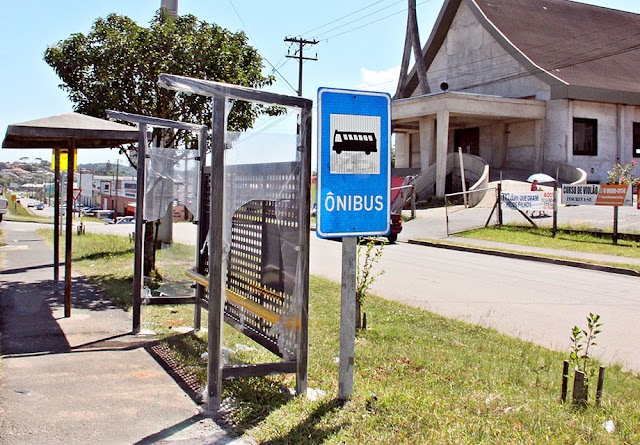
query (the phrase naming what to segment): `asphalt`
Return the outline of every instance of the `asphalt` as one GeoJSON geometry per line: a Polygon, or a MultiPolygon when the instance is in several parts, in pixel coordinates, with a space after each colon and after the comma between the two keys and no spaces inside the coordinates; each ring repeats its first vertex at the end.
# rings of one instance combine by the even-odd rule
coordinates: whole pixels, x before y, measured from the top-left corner
{"type": "MultiPolygon", "coordinates": [[[[131,333],[132,321],[128,313],[116,307],[94,286],[80,275],[73,275],[73,305],[71,317],[65,319],[63,299],[64,289],[62,280],[58,292],[54,289],[52,251],[36,232],[38,225],[4,220],[0,227],[7,245],[1,248],[2,266],[0,270],[0,342],[2,354],[0,364],[0,445],[23,444],[244,444],[251,443],[248,438],[234,438],[201,409],[194,390],[172,365],[152,335],[135,335],[131,333]]],[[[61,281],[65,274],[61,266],[61,281]]]]}

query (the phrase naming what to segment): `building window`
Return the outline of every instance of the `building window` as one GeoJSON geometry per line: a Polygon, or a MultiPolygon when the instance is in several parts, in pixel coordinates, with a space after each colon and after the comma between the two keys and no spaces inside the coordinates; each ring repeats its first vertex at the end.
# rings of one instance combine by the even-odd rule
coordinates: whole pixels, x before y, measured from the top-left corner
{"type": "Polygon", "coordinates": [[[633,157],[636,158],[640,158],[640,123],[634,122],[633,125],[633,147],[632,145],[633,153],[633,157]]]}
{"type": "Polygon", "coordinates": [[[575,118],[573,120],[573,154],[581,156],[597,156],[597,119],[575,118]]]}

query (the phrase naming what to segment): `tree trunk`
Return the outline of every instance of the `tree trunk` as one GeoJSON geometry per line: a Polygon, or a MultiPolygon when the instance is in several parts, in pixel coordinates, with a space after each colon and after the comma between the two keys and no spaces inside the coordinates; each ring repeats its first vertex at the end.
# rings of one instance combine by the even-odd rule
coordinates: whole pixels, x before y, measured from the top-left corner
{"type": "Polygon", "coordinates": [[[143,267],[143,275],[148,277],[155,268],[155,247],[154,240],[155,242],[154,231],[154,222],[146,222],[144,225],[144,244],[143,267]]]}

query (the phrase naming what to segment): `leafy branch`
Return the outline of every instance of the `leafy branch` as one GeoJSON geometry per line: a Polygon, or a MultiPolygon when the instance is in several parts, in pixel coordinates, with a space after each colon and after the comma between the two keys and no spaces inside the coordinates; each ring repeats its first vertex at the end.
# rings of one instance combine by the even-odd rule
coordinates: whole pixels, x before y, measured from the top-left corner
{"type": "Polygon", "coordinates": [[[357,276],[356,279],[356,304],[357,310],[356,329],[362,329],[362,322],[361,309],[369,288],[378,277],[384,273],[384,270],[374,271],[375,266],[379,261],[383,253],[384,243],[378,244],[374,238],[369,238],[364,241],[359,241],[356,263],[357,276]]]}
{"type": "Polygon", "coordinates": [[[571,343],[570,363],[574,366],[575,370],[583,372],[587,376],[592,377],[596,369],[590,366],[591,357],[589,354],[592,347],[598,345],[595,341],[596,337],[600,334],[602,325],[599,314],[590,313],[587,319],[587,330],[581,329],[577,326],[573,327],[570,339],[571,343]]]}

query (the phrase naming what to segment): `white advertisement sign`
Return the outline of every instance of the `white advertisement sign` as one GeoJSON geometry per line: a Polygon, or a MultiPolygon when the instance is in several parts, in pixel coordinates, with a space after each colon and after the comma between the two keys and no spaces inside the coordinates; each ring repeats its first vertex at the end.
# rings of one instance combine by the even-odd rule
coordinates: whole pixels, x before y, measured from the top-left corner
{"type": "Polygon", "coordinates": [[[553,191],[512,192],[505,192],[503,191],[501,195],[501,206],[503,210],[514,210],[518,209],[522,211],[546,211],[553,212],[553,191]]]}
{"type": "Polygon", "coordinates": [[[562,204],[573,205],[590,205],[613,206],[632,206],[633,204],[630,184],[605,185],[595,184],[581,184],[577,185],[563,185],[562,190],[562,204]]]}

